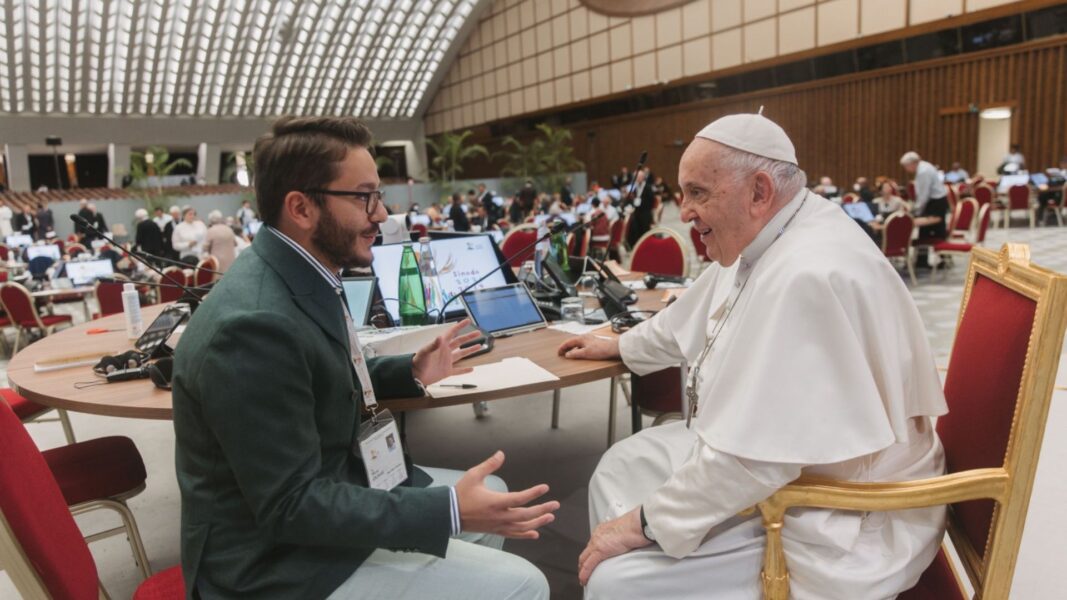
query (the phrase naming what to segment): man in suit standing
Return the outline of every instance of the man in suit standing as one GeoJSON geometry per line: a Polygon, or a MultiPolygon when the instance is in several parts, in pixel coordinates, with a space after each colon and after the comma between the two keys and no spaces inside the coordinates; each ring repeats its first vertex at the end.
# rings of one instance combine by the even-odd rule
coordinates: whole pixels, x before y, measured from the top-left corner
{"type": "Polygon", "coordinates": [[[176,351],[173,386],[177,476],[182,498],[182,566],[188,593],[206,598],[548,598],[545,577],[527,561],[499,550],[504,537],[536,539],[538,528],[552,521],[557,501],[524,507],[548,491],[544,484],[514,493],[499,491],[503,483],[490,476],[505,460],[500,452],[466,472],[416,468],[393,453],[402,444],[393,422],[378,410],[377,398],[422,396],[423,386],[468,370],[453,365],[470,352],[459,347],[473,336],[459,336],[460,323],[415,354],[365,359],[347,308],[339,276],[343,268],[371,265],[371,246],[386,215],[374,161],[368,150],[372,134],[360,121],[349,117],[283,117],[256,144],[256,194],[264,227],[192,317],[176,351]],[[373,420],[360,417],[366,411],[377,414],[373,420]],[[380,447],[373,441],[387,433],[380,447]]]}
{"type": "MultiPolygon", "coordinates": [[[[156,256],[161,256],[163,251],[163,242],[162,233],[158,226],[153,220],[149,219],[147,209],[140,208],[135,211],[136,230],[135,228],[135,244],[138,250],[156,256]]],[[[155,263],[155,259],[151,259],[155,263]]]]}
{"type": "Polygon", "coordinates": [[[36,214],[37,228],[37,239],[43,239],[47,238],[49,233],[54,234],[54,218],[52,210],[48,206],[47,200],[42,200],[39,204],[36,214]]]}

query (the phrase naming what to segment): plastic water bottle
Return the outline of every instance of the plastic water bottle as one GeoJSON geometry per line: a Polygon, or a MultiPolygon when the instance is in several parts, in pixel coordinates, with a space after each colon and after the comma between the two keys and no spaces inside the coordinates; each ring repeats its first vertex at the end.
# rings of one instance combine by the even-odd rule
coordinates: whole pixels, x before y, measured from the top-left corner
{"type": "Polygon", "coordinates": [[[427,321],[426,308],[423,284],[414,252],[410,244],[405,244],[402,254],[399,272],[398,299],[401,324],[405,326],[418,325],[424,325],[427,321]]]}
{"type": "Polygon", "coordinates": [[[440,284],[439,277],[430,243],[430,237],[419,237],[420,250],[419,255],[419,267],[424,293],[425,305],[428,311],[439,310],[446,300],[440,284]]]}
{"type": "Polygon", "coordinates": [[[125,319],[126,334],[129,339],[136,339],[140,337],[143,332],[143,323],[138,293],[133,283],[124,283],[123,290],[121,296],[125,319]]]}

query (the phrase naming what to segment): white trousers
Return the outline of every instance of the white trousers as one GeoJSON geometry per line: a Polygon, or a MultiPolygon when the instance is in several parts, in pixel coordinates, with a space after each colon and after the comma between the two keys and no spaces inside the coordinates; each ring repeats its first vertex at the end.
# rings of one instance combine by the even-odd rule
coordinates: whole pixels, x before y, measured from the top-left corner
{"type": "MultiPolygon", "coordinates": [[[[464,533],[450,541],[444,558],[413,552],[400,552],[378,549],[369,556],[348,579],[329,596],[328,600],[380,599],[385,600],[417,599],[466,600],[548,600],[549,588],[543,573],[525,559],[501,550],[505,538],[488,534],[464,533]]],[[[420,467],[430,475],[434,486],[453,486],[464,473],[454,470],[420,467]]],[[[508,491],[501,478],[491,476],[486,479],[486,486],[496,491],[508,491]]]]}

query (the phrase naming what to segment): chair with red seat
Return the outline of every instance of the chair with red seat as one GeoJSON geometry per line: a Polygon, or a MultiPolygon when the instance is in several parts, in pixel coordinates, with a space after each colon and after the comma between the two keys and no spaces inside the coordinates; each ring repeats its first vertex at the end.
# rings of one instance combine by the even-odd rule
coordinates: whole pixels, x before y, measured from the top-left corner
{"type": "Polygon", "coordinates": [[[426,225],[421,223],[414,223],[411,227],[411,232],[418,234],[419,238],[428,235],[428,229],[426,225]]]}
{"type": "MultiPolygon", "coordinates": [[[[20,595],[26,598],[107,599],[87,544],[73,518],[72,510],[77,511],[78,505],[69,508],[65,493],[90,494],[99,490],[75,486],[64,490],[58,475],[53,475],[53,468],[65,473],[72,469],[92,473],[72,457],[80,452],[82,457],[102,446],[84,446],[84,450],[66,450],[66,454],[54,454],[50,459],[39,451],[11,409],[6,405],[0,405],[0,463],[0,560],[20,595]]],[[[185,596],[179,568],[175,567],[151,577],[142,583],[134,597],[179,599],[185,596]]],[[[119,448],[118,442],[106,442],[109,448],[119,448]]],[[[113,451],[99,458],[114,458],[113,451]]]]}
{"type": "Polygon", "coordinates": [[[951,224],[948,230],[948,236],[950,240],[956,240],[969,241],[974,239],[974,235],[977,225],[976,217],[979,212],[978,202],[970,197],[958,203],[952,214],[951,224]]]}
{"type": "Polygon", "coordinates": [[[917,285],[914,267],[914,249],[912,245],[912,233],[914,229],[914,221],[911,216],[903,212],[897,212],[889,216],[882,232],[882,250],[887,259],[903,259],[906,265],[912,285],[917,285]]]}
{"type": "MultiPolygon", "coordinates": [[[[982,248],[974,248],[944,386],[949,412],[937,419],[936,429],[943,446],[947,475],[927,479],[891,483],[843,482],[800,478],[758,505],[768,534],[762,578],[765,598],[783,600],[789,596],[789,582],[781,540],[785,512],[795,507],[815,507],[853,511],[896,511],[949,504],[947,531],[978,599],[997,600],[1008,599],[1042,443],[1067,324],[1067,277],[1030,264],[1028,246],[1008,243],[998,253],[982,248]]],[[[926,570],[915,588],[898,596],[906,600],[917,600],[971,597],[954,578],[944,551],[926,570]]]]}
{"type": "Polygon", "coordinates": [[[634,246],[632,253],[630,270],[667,275],[685,276],[687,272],[686,255],[684,248],[684,242],[678,234],[671,229],[663,228],[654,228],[641,237],[634,246]]]}
{"type": "Polygon", "coordinates": [[[189,283],[185,272],[181,267],[171,266],[164,269],[160,282],[160,287],[158,288],[159,302],[164,303],[175,301],[182,297],[183,291],[180,286],[187,286],[189,283]]]}
{"type": "Polygon", "coordinates": [[[567,241],[568,253],[572,256],[581,257],[585,257],[588,253],[590,245],[590,232],[589,228],[583,228],[577,233],[570,233],[567,237],[567,241]]]}
{"type": "Polygon", "coordinates": [[[6,282],[0,285],[0,302],[9,318],[15,326],[17,331],[13,351],[17,353],[24,331],[27,338],[31,337],[34,331],[40,331],[43,336],[51,335],[59,325],[72,325],[73,320],[71,315],[40,315],[28,290],[20,284],[13,282],[6,282]]]}
{"type": "Polygon", "coordinates": [[[1003,228],[1010,226],[1011,215],[1013,211],[1020,210],[1024,211],[1028,213],[1031,229],[1035,228],[1035,211],[1032,205],[1029,186],[1025,185],[1013,185],[1008,190],[1008,201],[1003,214],[1002,225],[1003,228]]]}
{"type": "Polygon", "coordinates": [[[857,202],[859,198],[858,194],[850,192],[842,195],[842,204],[849,204],[857,202]]]}
{"type": "Polygon", "coordinates": [[[68,445],[77,442],[66,410],[56,408],[57,418],[43,418],[52,408],[30,401],[11,388],[0,388],[0,403],[6,403],[23,423],[60,422],[68,445]]]}
{"type": "Polygon", "coordinates": [[[219,267],[218,259],[214,256],[208,255],[199,261],[194,272],[194,282],[196,287],[200,287],[212,283],[218,275],[215,273],[219,267]]]}
{"type": "Polygon", "coordinates": [[[70,258],[75,258],[79,255],[83,253],[87,253],[88,249],[84,245],[80,243],[75,242],[67,245],[66,247],[67,253],[70,258]]]}
{"type": "MultiPolygon", "coordinates": [[[[934,262],[932,275],[936,275],[939,265],[947,259],[951,259],[955,255],[962,255],[969,254],[975,245],[980,245],[984,242],[990,222],[992,205],[986,204],[981,207],[978,212],[976,234],[973,243],[965,241],[945,241],[937,243],[930,249],[942,259],[934,262]]],[[[968,199],[964,202],[973,202],[973,199],[968,199]]]]}
{"type": "Polygon", "coordinates": [[[122,294],[125,283],[118,278],[120,277],[115,277],[116,281],[96,281],[94,292],[100,311],[96,318],[122,313],[124,310],[122,300],[122,294]]]}
{"type": "Polygon", "coordinates": [[[7,245],[0,244],[0,260],[5,262],[9,260],[10,254],[10,250],[7,245]]]}
{"type": "Polygon", "coordinates": [[[506,257],[511,257],[509,261],[510,266],[515,267],[519,267],[527,260],[532,260],[534,252],[534,248],[530,248],[520,254],[515,254],[525,247],[533,243],[537,238],[537,233],[538,229],[536,225],[528,224],[523,224],[512,228],[504,238],[501,245],[501,252],[506,257]]]}

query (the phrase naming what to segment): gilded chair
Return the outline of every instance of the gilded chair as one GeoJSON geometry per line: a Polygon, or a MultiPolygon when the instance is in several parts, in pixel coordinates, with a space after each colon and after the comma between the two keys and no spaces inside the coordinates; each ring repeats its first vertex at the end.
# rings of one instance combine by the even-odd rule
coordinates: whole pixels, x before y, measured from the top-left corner
{"type": "MultiPolygon", "coordinates": [[[[781,545],[785,512],[795,506],[858,511],[893,511],[948,504],[948,533],[978,599],[999,600],[1008,598],[1032,489],[1067,322],[1067,277],[1030,264],[1028,246],[1007,243],[998,253],[977,247],[973,251],[944,388],[950,412],[937,420],[937,430],[944,449],[948,474],[930,479],[890,483],[862,483],[802,478],[757,505],[768,537],[761,579],[765,599],[784,600],[789,596],[788,560],[781,545]]],[[[913,589],[900,595],[903,600],[966,598],[944,548],[913,589]]]]}

